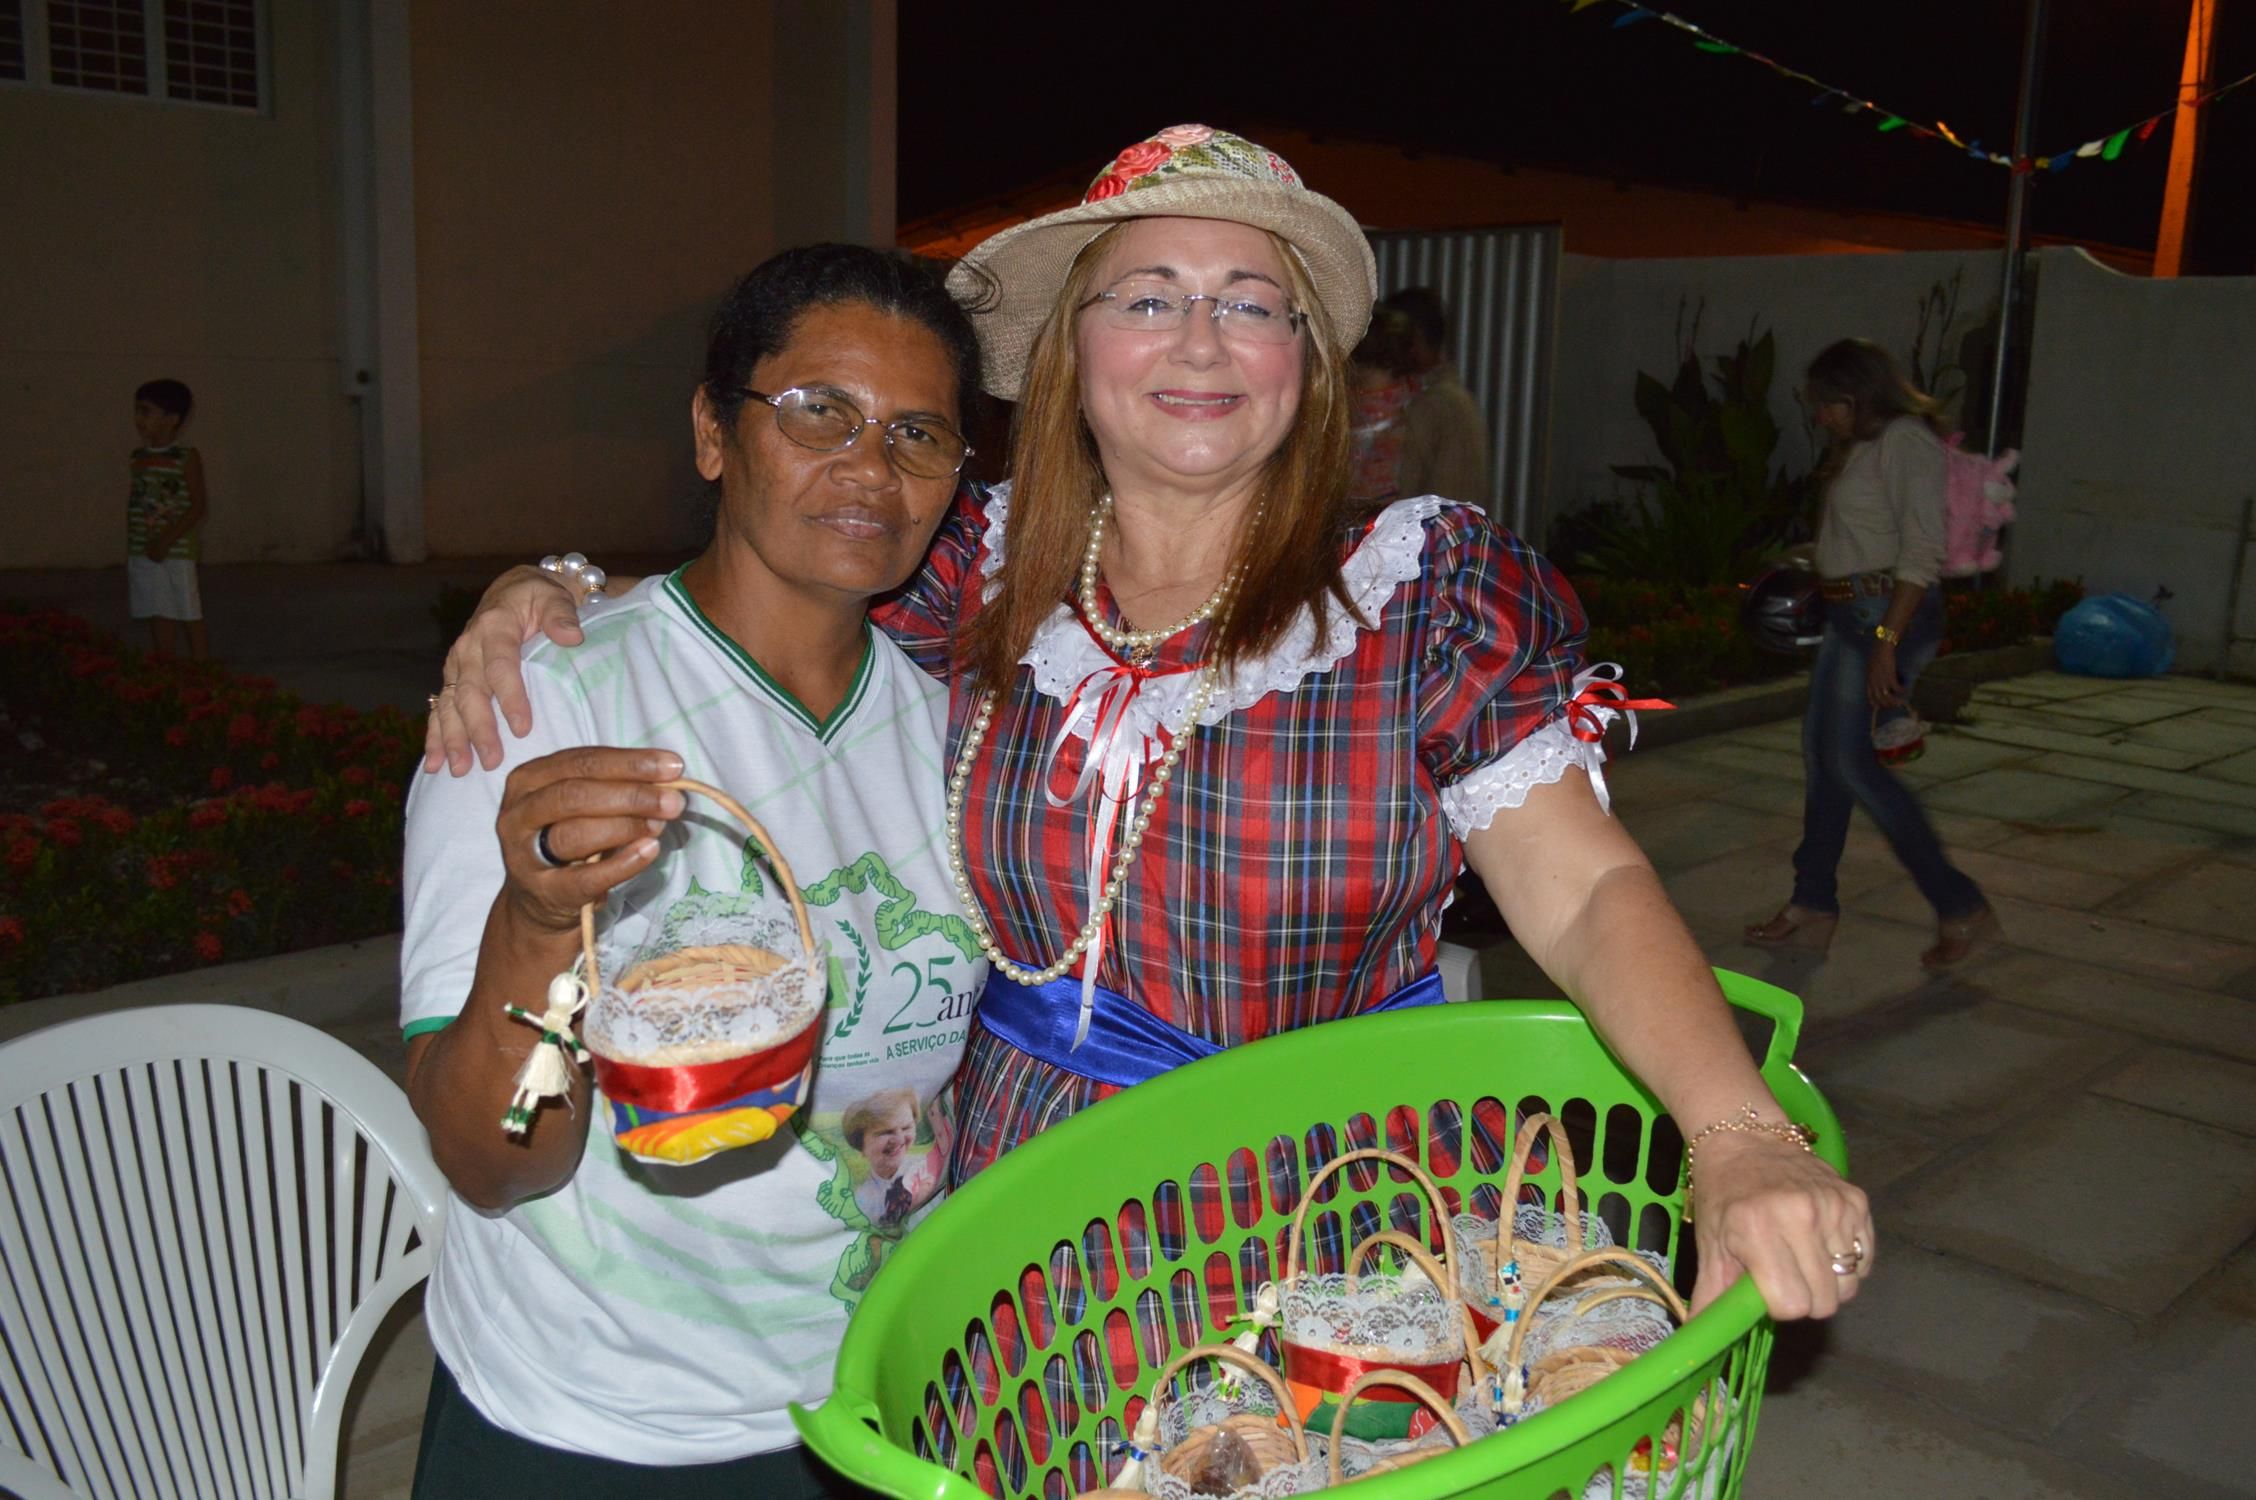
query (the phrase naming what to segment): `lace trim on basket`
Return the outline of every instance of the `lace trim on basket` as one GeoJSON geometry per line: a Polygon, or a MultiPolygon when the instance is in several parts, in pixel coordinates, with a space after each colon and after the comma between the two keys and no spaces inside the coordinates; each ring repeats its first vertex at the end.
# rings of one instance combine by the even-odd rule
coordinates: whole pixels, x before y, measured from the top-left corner
{"type": "Polygon", "coordinates": [[[1383,1350],[1395,1357],[1422,1363],[1438,1362],[1463,1349],[1456,1300],[1446,1298],[1423,1277],[1367,1275],[1354,1279],[1337,1274],[1306,1274],[1280,1285],[1282,1335],[1293,1342],[1312,1347],[1383,1350]]]}
{"type": "MultiPolygon", "coordinates": [[[[1356,649],[1361,632],[1374,626],[1399,587],[1421,575],[1427,522],[1455,502],[1430,495],[1389,505],[1341,567],[1346,591],[1370,626],[1361,625],[1341,610],[1329,610],[1325,629],[1319,634],[1312,609],[1302,611],[1275,647],[1218,685],[1199,723],[1210,726],[1274,693],[1294,691],[1307,677],[1329,671],[1356,649]]],[[[1033,669],[1037,689],[1065,703],[1090,676],[1114,665],[1068,606],[1060,605],[1038,629],[1021,662],[1033,669]]],[[[1128,711],[1128,731],[1160,740],[1183,722],[1195,689],[1196,674],[1184,673],[1147,680],[1128,711]]],[[[1001,565],[1008,496],[999,488],[988,499],[987,555],[980,566],[991,582],[1001,565]]],[[[1089,731],[1086,722],[1073,731],[1085,740],[1089,731]]]]}

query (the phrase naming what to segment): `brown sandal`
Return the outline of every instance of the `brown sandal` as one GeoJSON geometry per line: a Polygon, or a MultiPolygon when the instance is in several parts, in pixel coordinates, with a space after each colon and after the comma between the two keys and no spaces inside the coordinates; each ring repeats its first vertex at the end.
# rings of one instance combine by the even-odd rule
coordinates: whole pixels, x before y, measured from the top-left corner
{"type": "Polygon", "coordinates": [[[1823,955],[1828,949],[1838,923],[1838,914],[1815,912],[1789,903],[1767,922],[1746,926],[1743,937],[1751,944],[1769,948],[1801,948],[1823,955]]]}
{"type": "Polygon", "coordinates": [[[1986,945],[2002,936],[2001,924],[1993,909],[1986,906],[1968,917],[1939,921],[1937,943],[1921,955],[1921,964],[1928,969],[1944,969],[1958,964],[1986,945]]]}

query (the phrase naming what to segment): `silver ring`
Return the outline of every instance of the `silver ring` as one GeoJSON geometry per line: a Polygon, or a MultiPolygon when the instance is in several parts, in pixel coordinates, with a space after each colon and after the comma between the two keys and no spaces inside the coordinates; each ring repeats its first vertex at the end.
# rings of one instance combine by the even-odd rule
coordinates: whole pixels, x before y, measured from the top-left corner
{"type": "Polygon", "coordinates": [[[438,702],[440,695],[435,693],[427,696],[427,707],[434,710],[438,702]]]}
{"type": "Polygon", "coordinates": [[[543,825],[536,832],[533,842],[533,848],[536,858],[545,866],[552,869],[564,868],[567,862],[557,856],[550,845],[549,840],[550,825],[543,825]]]}

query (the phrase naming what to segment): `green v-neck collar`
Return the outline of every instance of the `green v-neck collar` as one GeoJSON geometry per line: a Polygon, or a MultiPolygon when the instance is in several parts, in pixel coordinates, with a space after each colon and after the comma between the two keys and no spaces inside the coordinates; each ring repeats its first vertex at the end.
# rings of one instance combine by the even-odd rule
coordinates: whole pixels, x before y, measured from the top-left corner
{"type": "Polygon", "coordinates": [[[777,705],[819,739],[827,744],[860,704],[866,693],[874,663],[874,637],[866,620],[864,626],[864,648],[852,680],[836,708],[826,719],[819,719],[735,640],[720,629],[697,604],[683,580],[685,565],[667,576],[663,589],[678,603],[687,619],[742,671],[754,688],[777,705]]]}

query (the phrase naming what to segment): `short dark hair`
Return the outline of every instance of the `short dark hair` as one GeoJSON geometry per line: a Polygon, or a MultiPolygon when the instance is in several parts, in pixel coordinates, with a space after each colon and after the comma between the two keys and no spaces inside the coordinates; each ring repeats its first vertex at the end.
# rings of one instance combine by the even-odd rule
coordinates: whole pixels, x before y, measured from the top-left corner
{"type": "Polygon", "coordinates": [[[1398,289],[1386,298],[1383,305],[1406,315],[1413,331],[1437,353],[1449,347],[1448,331],[1449,321],[1446,306],[1438,291],[1425,285],[1398,289]]]}
{"type": "Polygon", "coordinates": [[[813,307],[859,303],[914,322],[931,331],[948,351],[957,374],[959,423],[968,428],[982,382],[977,334],[964,310],[947,291],[937,267],[904,253],[838,243],[820,243],[784,250],[743,276],[716,310],[710,322],[703,381],[707,401],[724,430],[733,428],[745,398],[742,393],[756,363],[789,344],[800,318],[813,307]]]}
{"type": "Polygon", "coordinates": [[[136,388],[134,400],[138,403],[145,402],[177,418],[185,420],[193,410],[194,398],[189,387],[177,379],[163,378],[144,383],[136,388]]]}

